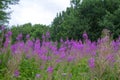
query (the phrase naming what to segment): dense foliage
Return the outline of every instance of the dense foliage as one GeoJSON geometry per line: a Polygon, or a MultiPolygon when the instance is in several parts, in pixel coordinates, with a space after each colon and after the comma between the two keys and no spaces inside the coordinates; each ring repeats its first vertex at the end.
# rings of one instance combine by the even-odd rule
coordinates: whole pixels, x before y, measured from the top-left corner
{"type": "Polygon", "coordinates": [[[52,38],[59,40],[62,36],[63,39],[67,37],[70,39],[72,38],[76,40],[82,38],[82,33],[86,31],[88,34],[88,35],[92,41],[96,40],[101,37],[101,33],[104,28],[106,28],[110,30],[111,32],[111,36],[112,34],[114,39],[117,38],[120,33],[120,24],[119,20],[120,16],[119,17],[120,9],[120,0],[71,0],[71,7],[67,8],[66,11],[61,12],[57,14],[56,18],[53,20],[52,27],[52,38]]]}
{"type": "Polygon", "coordinates": [[[7,21],[8,23],[8,20],[10,17],[9,18],[10,12],[6,11],[6,9],[10,8],[9,5],[13,5],[18,3],[20,1],[18,0],[0,0],[0,25],[5,24],[7,21]]]}

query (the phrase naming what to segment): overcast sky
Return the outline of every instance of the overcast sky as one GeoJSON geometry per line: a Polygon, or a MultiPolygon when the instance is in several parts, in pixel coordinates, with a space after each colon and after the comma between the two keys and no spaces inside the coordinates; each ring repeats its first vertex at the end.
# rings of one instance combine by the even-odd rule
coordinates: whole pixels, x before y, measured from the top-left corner
{"type": "Polygon", "coordinates": [[[64,10],[66,10],[66,8],[70,6],[70,0],[20,0],[19,4],[17,5],[10,6],[12,7],[10,8],[14,11],[13,12],[11,15],[10,25],[24,24],[30,22],[33,24],[39,24],[37,23],[49,25],[52,21],[58,12],[60,12],[64,10]]]}

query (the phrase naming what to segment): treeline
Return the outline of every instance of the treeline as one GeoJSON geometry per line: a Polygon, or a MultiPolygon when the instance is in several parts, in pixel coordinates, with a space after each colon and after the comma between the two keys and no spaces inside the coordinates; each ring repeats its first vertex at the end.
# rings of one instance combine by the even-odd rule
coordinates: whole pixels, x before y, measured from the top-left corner
{"type": "Polygon", "coordinates": [[[50,32],[51,36],[51,40],[56,41],[56,40],[58,41],[62,38],[63,40],[68,39],[72,39],[77,40],[82,39],[82,35],[85,31],[88,35],[90,40],[95,41],[99,38],[101,37],[103,29],[107,29],[110,30],[110,34],[113,39],[115,39],[119,37],[120,33],[120,0],[71,0],[70,3],[71,6],[67,8],[66,7],[66,11],[61,11],[63,12],[57,13],[57,14],[50,26],[43,25],[39,24],[33,25],[29,23],[27,24],[15,26],[14,25],[11,29],[13,32],[13,39],[15,39],[15,35],[16,37],[19,33],[23,33],[23,36],[30,34],[31,38],[38,38],[42,39],[42,34],[45,34],[47,31],[50,32]]]}
{"type": "Polygon", "coordinates": [[[32,25],[31,23],[27,23],[23,25],[12,26],[11,30],[13,34],[12,37],[13,38],[13,42],[14,42],[16,41],[16,37],[20,34],[22,34],[22,37],[25,42],[27,35],[29,35],[31,39],[37,39],[38,38],[42,40],[42,36],[47,34],[45,33],[50,31],[49,28],[50,30],[49,26],[44,25],[40,24],[38,24],[32,25]]]}

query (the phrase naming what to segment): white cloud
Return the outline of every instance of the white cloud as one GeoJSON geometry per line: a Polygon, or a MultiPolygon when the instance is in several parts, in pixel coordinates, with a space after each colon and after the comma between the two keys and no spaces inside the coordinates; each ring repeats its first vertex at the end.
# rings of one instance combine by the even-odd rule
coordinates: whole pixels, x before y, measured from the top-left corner
{"type": "Polygon", "coordinates": [[[33,24],[36,24],[37,23],[49,25],[52,21],[58,12],[62,11],[66,9],[66,7],[67,7],[71,6],[68,4],[70,4],[70,0],[21,0],[18,5],[11,6],[11,8],[13,11],[13,13],[11,15],[10,25],[22,24],[30,22],[33,24]]]}

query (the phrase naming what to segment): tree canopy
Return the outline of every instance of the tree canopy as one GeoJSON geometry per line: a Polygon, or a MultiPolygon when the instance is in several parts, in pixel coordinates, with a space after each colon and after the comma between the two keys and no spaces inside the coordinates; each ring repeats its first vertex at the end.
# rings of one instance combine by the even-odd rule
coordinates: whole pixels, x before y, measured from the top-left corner
{"type": "Polygon", "coordinates": [[[70,39],[74,38],[73,39],[77,40],[81,38],[82,38],[82,34],[85,32],[87,32],[90,39],[94,41],[101,37],[102,30],[106,28],[113,32],[111,33],[114,34],[114,38],[118,36],[119,33],[120,35],[120,28],[119,21],[120,15],[119,17],[120,7],[120,0],[71,0],[71,7],[67,8],[66,11],[61,12],[57,14],[57,15],[53,21],[52,26],[52,37],[55,39],[59,40],[60,38],[64,38],[68,37],[70,39]]]}
{"type": "Polygon", "coordinates": [[[2,25],[6,23],[7,21],[8,23],[8,20],[10,17],[9,18],[10,12],[5,11],[9,8],[10,8],[9,5],[13,5],[18,3],[20,1],[18,0],[0,0],[0,25],[2,25]]]}

